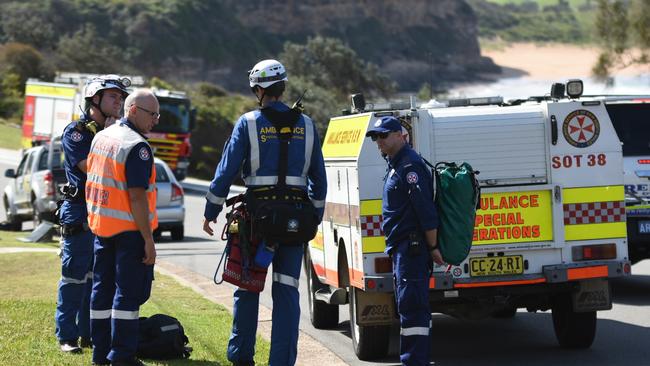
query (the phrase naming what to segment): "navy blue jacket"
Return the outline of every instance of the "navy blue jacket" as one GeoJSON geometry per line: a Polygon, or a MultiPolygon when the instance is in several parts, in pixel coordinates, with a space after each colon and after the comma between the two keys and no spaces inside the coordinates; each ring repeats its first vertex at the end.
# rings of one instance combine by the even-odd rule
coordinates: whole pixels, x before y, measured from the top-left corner
{"type": "MultiPolygon", "coordinates": [[[[243,179],[247,187],[276,185],[278,180],[279,135],[274,126],[258,109],[240,117],[225,148],[206,196],[206,204],[204,216],[207,220],[214,220],[220,212],[229,192],[230,186],[241,167],[243,179]]],[[[289,145],[286,184],[306,189],[312,202],[322,217],[324,211],[327,183],[322,151],[315,126],[309,117],[302,115],[294,127],[289,145]]],[[[286,111],[290,108],[281,102],[272,102],[270,107],[279,111],[286,111]]]]}
{"type": "Polygon", "coordinates": [[[382,201],[383,220],[382,227],[386,240],[386,254],[399,243],[407,239],[410,232],[416,232],[423,236],[424,232],[438,227],[438,217],[433,198],[433,186],[431,172],[417,153],[409,147],[409,145],[405,145],[389,162],[389,168],[385,178],[382,201]]]}

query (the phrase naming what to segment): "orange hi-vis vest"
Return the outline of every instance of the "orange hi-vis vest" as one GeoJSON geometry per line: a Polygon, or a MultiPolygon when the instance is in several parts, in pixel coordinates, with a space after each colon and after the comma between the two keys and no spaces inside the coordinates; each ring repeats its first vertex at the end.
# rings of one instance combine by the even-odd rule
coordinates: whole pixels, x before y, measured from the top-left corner
{"type": "MultiPolygon", "coordinates": [[[[139,143],[143,142],[148,143],[143,137],[128,126],[118,122],[98,133],[93,139],[87,162],[86,200],[89,228],[96,235],[102,237],[110,237],[126,231],[138,231],[132,212],[126,178],[126,161],[131,150],[139,143]]],[[[148,187],[146,194],[148,202],[149,214],[149,221],[152,231],[158,227],[158,220],[156,211],[155,164],[153,164],[148,187]]]]}

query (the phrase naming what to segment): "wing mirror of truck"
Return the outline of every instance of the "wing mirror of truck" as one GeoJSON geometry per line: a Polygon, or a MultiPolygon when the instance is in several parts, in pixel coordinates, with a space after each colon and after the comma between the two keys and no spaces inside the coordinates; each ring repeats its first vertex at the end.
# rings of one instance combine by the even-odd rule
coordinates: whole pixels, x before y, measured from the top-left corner
{"type": "Polygon", "coordinates": [[[16,176],[15,170],[13,169],[7,169],[5,172],[5,177],[10,178],[15,178],[16,176]]]}
{"type": "Polygon", "coordinates": [[[196,108],[192,108],[190,111],[190,122],[189,129],[191,132],[194,128],[196,124],[197,109],[196,108]]]}

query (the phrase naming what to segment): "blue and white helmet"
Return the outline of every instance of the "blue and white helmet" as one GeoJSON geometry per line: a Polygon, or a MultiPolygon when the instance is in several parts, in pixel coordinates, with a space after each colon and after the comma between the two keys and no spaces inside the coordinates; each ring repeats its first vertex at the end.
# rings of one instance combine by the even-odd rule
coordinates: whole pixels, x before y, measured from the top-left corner
{"type": "Polygon", "coordinates": [[[258,62],[249,72],[249,83],[251,88],[258,86],[266,88],[280,81],[288,81],[285,68],[279,61],[272,59],[268,59],[258,62]]]}
{"type": "Polygon", "coordinates": [[[126,77],[121,77],[117,75],[113,74],[109,74],[91,78],[87,81],[84,90],[84,98],[89,99],[93,98],[97,93],[103,90],[116,89],[122,92],[124,98],[129,95],[127,89],[131,84],[131,80],[126,77]]]}

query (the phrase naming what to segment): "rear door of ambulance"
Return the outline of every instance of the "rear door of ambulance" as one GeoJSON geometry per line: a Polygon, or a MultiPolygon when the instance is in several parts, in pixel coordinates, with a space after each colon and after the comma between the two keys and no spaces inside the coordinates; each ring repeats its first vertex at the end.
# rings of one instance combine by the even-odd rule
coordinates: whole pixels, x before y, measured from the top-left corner
{"type": "MultiPolygon", "coordinates": [[[[459,265],[451,268],[455,288],[472,287],[477,285],[488,286],[493,282],[516,281],[523,283],[536,283],[542,279],[542,266],[561,262],[561,244],[555,239],[562,235],[560,226],[555,224],[562,214],[561,204],[554,196],[555,187],[550,176],[550,130],[543,105],[533,105],[502,107],[497,106],[432,109],[425,112],[433,117],[432,147],[430,159],[437,162],[444,161],[467,162],[476,170],[480,171],[478,178],[482,186],[481,207],[477,212],[472,249],[469,258],[459,265]]],[[[433,269],[438,272],[447,270],[444,266],[433,269]]]]}

